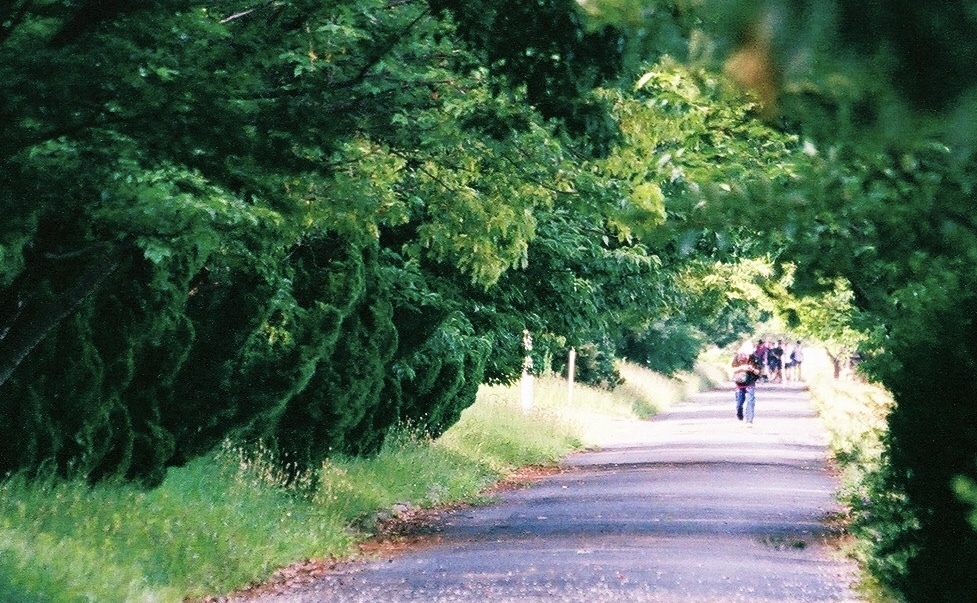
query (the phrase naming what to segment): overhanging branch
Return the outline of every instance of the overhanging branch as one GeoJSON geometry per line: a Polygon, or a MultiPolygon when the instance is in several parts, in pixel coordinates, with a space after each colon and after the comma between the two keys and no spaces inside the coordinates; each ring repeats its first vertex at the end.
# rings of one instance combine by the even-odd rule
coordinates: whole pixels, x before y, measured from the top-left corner
{"type": "Polygon", "coordinates": [[[124,255],[118,248],[105,245],[91,252],[93,256],[82,269],[60,292],[48,299],[41,299],[24,295],[17,302],[17,306],[5,325],[0,330],[0,387],[8,380],[16,369],[53,328],[70,315],[93,293],[99,289],[102,284],[122,263],[124,255]]]}

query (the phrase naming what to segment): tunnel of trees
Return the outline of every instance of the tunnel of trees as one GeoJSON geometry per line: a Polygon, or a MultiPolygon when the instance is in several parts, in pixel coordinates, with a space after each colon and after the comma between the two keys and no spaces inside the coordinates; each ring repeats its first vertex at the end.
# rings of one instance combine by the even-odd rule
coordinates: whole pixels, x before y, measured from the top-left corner
{"type": "Polygon", "coordinates": [[[391,427],[408,420],[436,435],[454,423],[482,384],[513,381],[521,368],[523,330],[534,333],[539,366],[555,367],[571,345],[588,354],[593,382],[614,382],[612,358],[626,357],[667,373],[689,367],[704,344],[727,344],[773,313],[815,337],[859,333],[867,374],[894,393],[884,468],[866,504],[881,527],[873,569],[882,580],[912,602],[965,601],[977,590],[977,535],[966,520],[973,507],[954,492],[977,478],[977,225],[974,208],[977,14],[968,3],[792,2],[497,0],[142,0],[13,0],[0,7],[0,472],[130,479],[152,487],[175,467],[231,438],[265,441],[297,467],[314,466],[332,454],[371,454],[391,427]]]}

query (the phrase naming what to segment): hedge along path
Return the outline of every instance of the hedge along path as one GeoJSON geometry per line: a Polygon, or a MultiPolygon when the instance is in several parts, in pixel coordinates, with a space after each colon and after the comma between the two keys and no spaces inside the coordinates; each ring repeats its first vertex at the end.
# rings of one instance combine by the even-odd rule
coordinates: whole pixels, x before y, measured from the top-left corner
{"type": "Polygon", "coordinates": [[[704,392],[648,422],[622,421],[599,450],[572,455],[564,462],[564,470],[522,489],[504,491],[492,506],[445,511],[416,546],[368,560],[336,564],[331,570],[301,586],[261,590],[235,600],[270,603],[369,602],[567,602],[754,603],[850,603],[860,601],[853,588],[858,576],[856,564],[839,553],[833,520],[841,510],[833,495],[839,485],[828,460],[827,437],[802,384],[763,384],[758,387],[756,424],[751,429],[735,419],[732,390],[704,392]]]}

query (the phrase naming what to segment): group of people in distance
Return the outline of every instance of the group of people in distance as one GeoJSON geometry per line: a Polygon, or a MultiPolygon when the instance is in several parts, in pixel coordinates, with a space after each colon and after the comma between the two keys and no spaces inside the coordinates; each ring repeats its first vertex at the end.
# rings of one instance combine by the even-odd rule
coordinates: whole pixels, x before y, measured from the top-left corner
{"type": "Polygon", "coordinates": [[[785,349],[781,339],[769,342],[761,338],[755,346],[751,341],[746,341],[737,350],[732,361],[732,371],[735,388],[736,415],[738,420],[744,420],[748,427],[752,427],[755,411],[756,383],[760,381],[778,383],[783,381],[786,373],[788,380],[802,380],[801,368],[803,360],[803,350],[801,340],[785,349]]]}

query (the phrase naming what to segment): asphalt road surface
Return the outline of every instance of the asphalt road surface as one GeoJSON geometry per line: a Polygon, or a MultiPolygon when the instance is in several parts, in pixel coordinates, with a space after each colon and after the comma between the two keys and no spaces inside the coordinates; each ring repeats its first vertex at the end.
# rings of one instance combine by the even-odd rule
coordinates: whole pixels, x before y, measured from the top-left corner
{"type": "Polygon", "coordinates": [[[264,603],[413,602],[491,603],[495,602],[844,603],[860,601],[852,589],[857,568],[834,549],[828,519],[840,510],[833,496],[838,484],[827,463],[826,434],[812,411],[809,395],[801,386],[764,384],[758,387],[756,422],[751,429],[735,419],[731,390],[703,393],[651,421],[623,423],[600,451],[575,454],[565,461],[567,470],[522,489],[503,493],[496,505],[448,512],[441,518],[437,538],[399,554],[341,564],[309,584],[285,593],[260,595],[247,601],[264,603]]]}

